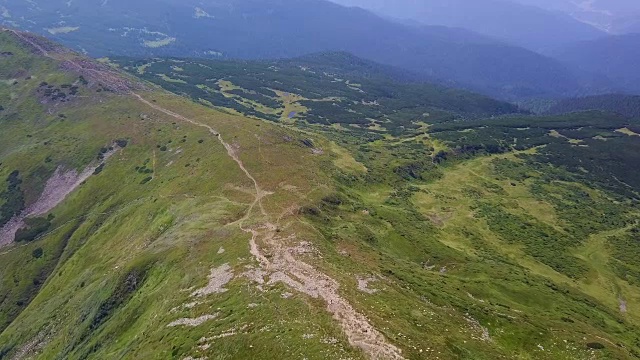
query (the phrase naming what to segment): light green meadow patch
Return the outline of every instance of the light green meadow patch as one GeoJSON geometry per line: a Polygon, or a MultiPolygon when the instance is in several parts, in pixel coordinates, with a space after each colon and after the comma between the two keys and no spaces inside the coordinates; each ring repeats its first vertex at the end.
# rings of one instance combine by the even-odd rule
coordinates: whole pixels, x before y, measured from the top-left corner
{"type": "Polygon", "coordinates": [[[333,161],[334,165],[346,172],[351,173],[366,173],[367,169],[364,165],[360,163],[345,149],[339,146],[333,142],[331,142],[331,151],[337,156],[333,161]]]}
{"type": "Polygon", "coordinates": [[[55,28],[47,28],[46,31],[53,35],[61,34],[65,34],[77,31],[81,28],[79,27],[59,27],[55,28]]]}
{"type": "Polygon", "coordinates": [[[172,37],[167,37],[167,38],[152,40],[145,40],[143,43],[144,47],[151,48],[158,48],[170,45],[176,41],[176,38],[172,37]]]}
{"type": "Polygon", "coordinates": [[[552,130],[549,132],[549,136],[557,138],[563,138],[570,142],[572,144],[581,144],[584,142],[583,140],[575,139],[570,138],[561,134],[556,130],[552,130]]]}
{"type": "Polygon", "coordinates": [[[208,51],[206,51],[205,54],[208,55],[212,56],[221,57],[224,55],[222,52],[210,50],[208,51]]]}
{"type": "Polygon", "coordinates": [[[179,79],[175,79],[170,77],[165,74],[158,74],[159,77],[168,82],[175,83],[185,84],[187,83],[183,80],[179,79]]]}
{"type": "Polygon", "coordinates": [[[136,69],[138,74],[143,75],[144,75],[147,69],[154,64],[154,62],[150,62],[143,65],[137,67],[136,69]]]}
{"type": "Polygon", "coordinates": [[[104,57],[96,59],[97,62],[115,67],[119,67],[119,64],[117,64],[113,62],[107,57],[104,57]]]}
{"type": "Polygon", "coordinates": [[[640,136],[640,134],[637,133],[625,127],[626,128],[623,128],[615,130],[616,132],[624,134],[630,136],[640,136]]]}
{"type": "Polygon", "coordinates": [[[226,80],[220,80],[216,82],[222,92],[230,91],[235,90],[245,90],[235,85],[230,81],[226,80]]]}

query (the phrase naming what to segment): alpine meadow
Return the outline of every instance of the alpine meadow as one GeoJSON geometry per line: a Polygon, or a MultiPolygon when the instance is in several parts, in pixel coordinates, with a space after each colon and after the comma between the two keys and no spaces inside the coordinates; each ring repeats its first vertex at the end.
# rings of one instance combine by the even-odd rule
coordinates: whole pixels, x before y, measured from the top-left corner
{"type": "Polygon", "coordinates": [[[557,4],[540,0],[483,0],[464,11],[465,0],[424,2],[292,0],[115,1],[0,1],[0,250],[0,359],[177,359],[181,360],[274,359],[554,359],[640,359],[640,105],[633,54],[638,52],[627,24],[640,18],[640,7],[625,3],[557,4]],[[562,37],[544,39],[565,28],[562,37]]]}

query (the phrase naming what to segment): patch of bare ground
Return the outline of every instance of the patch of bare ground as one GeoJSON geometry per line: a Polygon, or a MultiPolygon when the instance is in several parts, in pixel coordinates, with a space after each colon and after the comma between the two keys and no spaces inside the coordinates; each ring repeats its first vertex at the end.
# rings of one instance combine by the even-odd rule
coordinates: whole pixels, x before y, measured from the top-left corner
{"type": "Polygon", "coordinates": [[[369,288],[369,284],[378,280],[377,278],[373,277],[369,277],[365,278],[363,277],[359,277],[357,278],[358,284],[358,290],[365,293],[370,294],[374,294],[378,292],[380,290],[376,289],[373,289],[369,288]]]}
{"type": "Polygon", "coordinates": [[[215,335],[211,337],[205,337],[201,338],[198,342],[201,344],[200,347],[207,346],[209,342],[220,339],[233,336],[244,333],[246,333],[246,329],[250,326],[246,324],[239,327],[234,327],[230,329],[219,334],[215,335]]]}
{"type": "Polygon", "coordinates": [[[444,227],[446,223],[452,216],[452,214],[428,214],[427,216],[430,221],[435,225],[438,227],[444,227]]]}
{"type": "Polygon", "coordinates": [[[3,28],[2,31],[11,33],[25,46],[32,49],[33,53],[39,53],[46,57],[51,57],[55,53],[62,54],[69,53],[69,50],[43,37],[27,32],[18,31],[11,29],[3,28]]]}
{"type": "Polygon", "coordinates": [[[467,321],[471,328],[476,334],[472,335],[472,339],[488,342],[492,341],[489,332],[487,328],[482,326],[477,320],[467,315],[464,319],[467,321]]]}
{"type": "Polygon", "coordinates": [[[48,334],[48,330],[44,330],[39,333],[30,341],[21,347],[15,355],[10,360],[20,360],[32,358],[39,350],[43,349],[45,345],[49,342],[48,334]]]}
{"type": "Polygon", "coordinates": [[[7,245],[13,242],[17,231],[25,226],[25,219],[44,215],[51,211],[94,173],[98,167],[104,164],[118,149],[114,143],[113,149],[103,155],[102,160],[86,167],[83,171],[79,173],[75,170],[65,170],[61,167],[57,168],[52,176],[48,180],[42,193],[36,202],[32,204],[28,207],[20,214],[11,219],[4,227],[0,228],[0,247],[7,245]]]}
{"type": "Polygon", "coordinates": [[[145,88],[141,83],[130,79],[108,65],[100,63],[76,53],[68,49],[37,35],[28,32],[18,31],[11,29],[2,29],[2,31],[11,33],[25,46],[32,49],[33,52],[55,60],[60,61],[62,70],[67,71],[72,71],[84,77],[89,83],[89,85],[98,85],[109,91],[123,94],[127,94],[131,91],[145,88]]]}
{"type": "Polygon", "coordinates": [[[187,309],[191,309],[201,304],[201,302],[195,301],[193,302],[187,303],[177,307],[171,309],[170,312],[173,313],[177,312],[181,310],[187,309]]]}
{"type": "Polygon", "coordinates": [[[315,298],[323,299],[327,305],[327,310],[341,326],[351,345],[360,348],[372,359],[402,359],[401,350],[388,342],[378,330],[374,328],[366,317],[360,313],[344,298],[338,292],[339,284],[333,279],[301,260],[295,257],[296,249],[285,247],[287,240],[279,236],[272,230],[261,231],[252,230],[252,252],[267,274],[260,283],[271,285],[277,283],[283,283],[295,290],[315,298]],[[268,261],[257,245],[258,238],[262,240],[272,256],[268,261]]]}
{"type": "Polygon", "coordinates": [[[12,243],[14,240],[17,232],[20,228],[25,227],[24,218],[20,216],[14,216],[10,221],[0,228],[0,248],[12,243]]]}
{"type": "Polygon", "coordinates": [[[198,348],[201,350],[206,350],[211,347],[211,343],[217,340],[233,336],[240,334],[246,334],[246,330],[250,326],[246,324],[239,327],[234,327],[217,335],[209,337],[204,337],[198,340],[198,348]]]}
{"type": "Polygon", "coordinates": [[[191,327],[195,327],[199,326],[208,321],[216,318],[220,315],[216,313],[217,314],[204,315],[197,318],[184,318],[174,321],[167,325],[169,327],[184,326],[191,327]]]}
{"type": "Polygon", "coordinates": [[[359,348],[372,359],[403,359],[400,349],[388,342],[381,332],[374,328],[367,318],[359,312],[344,298],[338,293],[339,285],[335,280],[296,257],[300,255],[300,247],[291,248],[286,245],[296,235],[286,238],[279,235],[277,226],[267,221],[261,224],[249,226],[244,225],[251,217],[256,207],[260,212],[260,218],[268,219],[269,216],[262,205],[262,199],[272,193],[262,189],[254,176],[249,172],[238,155],[237,148],[224,141],[223,137],[209,125],[203,124],[183,116],[146,100],[140,95],[131,93],[136,99],[154,109],[174,118],[206,129],[221,142],[227,151],[228,155],[234,160],[242,172],[253,182],[255,190],[255,199],[249,208],[245,216],[237,222],[242,230],[251,234],[250,245],[251,253],[259,264],[261,268],[250,270],[247,276],[257,282],[259,286],[282,283],[297,291],[312,297],[323,299],[327,305],[326,309],[341,326],[351,345],[359,348]],[[266,253],[271,256],[268,260],[266,253]]]}
{"type": "Polygon", "coordinates": [[[619,301],[619,308],[621,313],[627,313],[627,303],[624,299],[620,298],[619,301]]]}
{"type": "Polygon", "coordinates": [[[230,270],[231,270],[230,264],[225,264],[217,268],[213,268],[209,276],[209,280],[208,284],[204,287],[193,292],[191,296],[199,297],[217,293],[222,293],[228,291],[224,287],[228,282],[232,280],[234,275],[230,270]]]}
{"type": "Polygon", "coordinates": [[[87,58],[77,57],[63,61],[61,65],[61,69],[67,71],[72,71],[84,77],[88,82],[90,86],[95,85],[101,86],[106,90],[122,94],[126,94],[130,91],[144,88],[141,84],[133,81],[125,77],[119,72],[106,65],[87,58]]]}

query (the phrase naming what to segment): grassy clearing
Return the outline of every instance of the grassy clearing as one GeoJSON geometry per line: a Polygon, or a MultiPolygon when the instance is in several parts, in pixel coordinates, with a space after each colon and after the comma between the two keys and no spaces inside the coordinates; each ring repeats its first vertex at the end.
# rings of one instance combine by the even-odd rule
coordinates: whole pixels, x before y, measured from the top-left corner
{"type": "Polygon", "coordinates": [[[340,169],[346,172],[360,174],[367,172],[367,168],[362,164],[356,161],[353,157],[347,150],[340,147],[336,143],[331,143],[330,150],[336,155],[336,159],[333,161],[335,166],[340,169]]]}
{"type": "Polygon", "coordinates": [[[279,98],[279,101],[281,101],[284,107],[280,121],[284,123],[294,123],[296,119],[300,119],[302,117],[307,113],[308,109],[299,102],[307,99],[299,95],[278,90],[273,90],[279,98]]]}
{"type": "Polygon", "coordinates": [[[159,75],[161,79],[168,82],[181,84],[185,84],[187,83],[183,80],[179,79],[175,79],[170,77],[165,74],[160,74],[162,75],[159,75]]]}
{"type": "Polygon", "coordinates": [[[176,41],[176,38],[171,37],[167,37],[165,38],[153,40],[144,40],[143,43],[144,46],[150,48],[158,48],[168,46],[172,44],[176,41]]]}
{"type": "Polygon", "coordinates": [[[62,34],[66,34],[77,31],[81,28],[79,27],[58,27],[54,28],[50,28],[46,29],[49,33],[53,35],[62,34]]]}
{"type": "Polygon", "coordinates": [[[637,133],[627,128],[620,128],[622,129],[618,129],[615,131],[629,136],[640,136],[640,134],[637,133]]]}

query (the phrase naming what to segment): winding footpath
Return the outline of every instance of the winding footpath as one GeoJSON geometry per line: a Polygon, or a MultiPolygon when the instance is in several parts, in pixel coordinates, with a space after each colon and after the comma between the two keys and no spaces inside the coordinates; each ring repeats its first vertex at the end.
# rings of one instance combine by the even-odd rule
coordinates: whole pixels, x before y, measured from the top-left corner
{"type": "Polygon", "coordinates": [[[132,91],[131,95],[149,107],[173,118],[208,130],[211,135],[215,136],[248,179],[252,181],[255,188],[255,198],[244,217],[238,221],[241,229],[246,232],[251,234],[250,251],[260,265],[260,271],[254,271],[253,280],[260,284],[273,284],[281,282],[298,291],[312,297],[323,299],[327,305],[327,309],[340,324],[351,345],[360,348],[372,359],[404,359],[401,354],[401,350],[388,342],[380,332],[372,326],[366,317],[353,308],[351,304],[338,293],[339,284],[333,279],[319,271],[312,266],[298,259],[293,255],[294,251],[284,245],[286,241],[290,241],[295,235],[286,239],[279,236],[277,230],[277,226],[268,221],[260,225],[248,226],[244,224],[250,219],[256,206],[260,207],[260,214],[266,220],[270,217],[262,205],[262,199],[272,193],[262,189],[256,179],[247,169],[232,146],[224,140],[221,134],[209,125],[201,123],[183,116],[149,101],[132,91]],[[270,261],[262,252],[258,243],[264,244],[272,255],[270,261]]]}
{"type": "MultiPolygon", "coordinates": [[[[255,271],[251,279],[260,285],[267,284],[283,283],[296,290],[309,296],[322,299],[327,305],[326,309],[341,326],[351,345],[361,349],[370,359],[381,360],[391,359],[396,360],[404,359],[399,348],[388,342],[384,335],[374,328],[366,317],[355,309],[347,300],[340,295],[338,282],[315,268],[294,256],[296,250],[285,245],[296,238],[295,234],[284,239],[277,231],[278,227],[269,221],[269,215],[263,206],[262,200],[271,193],[262,189],[259,183],[242,162],[233,146],[225,141],[220,133],[212,127],[181,115],[149,101],[129,88],[121,93],[131,96],[152,109],[178,120],[206,129],[211,135],[216,137],[226,150],[228,155],[245,175],[254,184],[255,198],[244,217],[237,222],[241,230],[251,235],[250,244],[250,251],[260,265],[260,270],[255,271]],[[263,224],[246,224],[253,217],[256,207],[260,209],[259,217],[265,220],[263,224]],[[267,248],[271,257],[267,258],[261,249],[261,245],[267,248]]],[[[10,32],[44,56],[60,61],[69,66],[69,70],[95,77],[96,83],[104,82],[122,90],[122,85],[126,84],[118,75],[116,71],[93,67],[91,62],[81,58],[67,59],[62,56],[58,57],[55,51],[49,51],[36,42],[37,38],[9,29],[3,29],[3,31],[10,32]]]]}

